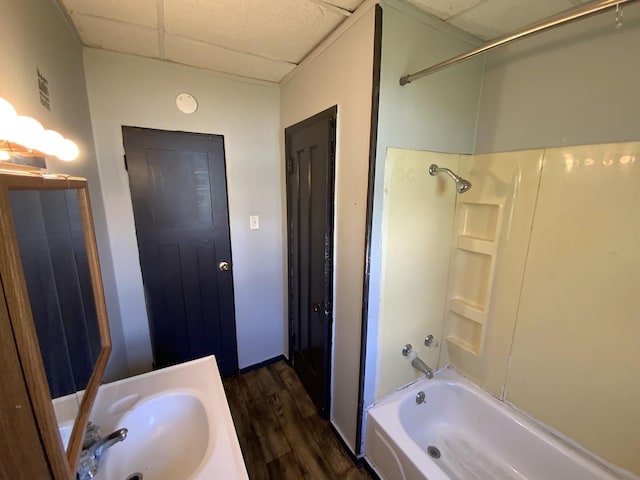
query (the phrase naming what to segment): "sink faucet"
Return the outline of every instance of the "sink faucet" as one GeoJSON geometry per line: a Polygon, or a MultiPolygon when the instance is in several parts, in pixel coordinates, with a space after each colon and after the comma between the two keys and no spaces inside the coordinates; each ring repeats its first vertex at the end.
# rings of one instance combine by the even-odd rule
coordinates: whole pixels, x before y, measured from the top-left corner
{"type": "Polygon", "coordinates": [[[106,437],[100,439],[99,428],[90,422],[87,428],[87,437],[83,445],[84,449],[81,451],[77,471],[77,480],[91,480],[96,476],[101,458],[105,451],[114,445],[125,440],[127,436],[128,430],[124,428],[115,431],[106,437]]]}
{"type": "Polygon", "coordinates": [[[413,349],[411,344],[406,344],[402,350],[402,355],[411,359],[411,363],[412,367],[425,374],[428,379],[433,379],[433,370],[421,359],[417,356],[413,349]]]}

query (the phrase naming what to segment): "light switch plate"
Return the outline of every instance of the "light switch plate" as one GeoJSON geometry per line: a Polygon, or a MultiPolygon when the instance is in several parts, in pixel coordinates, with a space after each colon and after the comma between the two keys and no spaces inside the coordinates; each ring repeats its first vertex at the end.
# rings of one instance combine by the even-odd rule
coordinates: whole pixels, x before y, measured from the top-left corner
{"type": "Polygon", "coordinates": [[[250,217],[250,229],[252,230],[256,230],[260,228],[259,223],[259,216],[257,215],[253,215],[251,216],[250,217]]]}

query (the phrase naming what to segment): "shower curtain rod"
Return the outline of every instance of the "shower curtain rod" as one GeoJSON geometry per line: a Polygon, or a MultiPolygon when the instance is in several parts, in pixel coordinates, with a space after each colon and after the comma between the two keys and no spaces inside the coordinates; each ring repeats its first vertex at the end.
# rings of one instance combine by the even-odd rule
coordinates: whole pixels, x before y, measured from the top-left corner
{"type": "Polygon", "coordinates": [[[451,66],[457,63],[524,37],[592,15],[613,7],[621,6],[627,3],[632,3],[638,0],[602,0],[582,5],[528,26],[514,32],[499,37],[482,46],[467,52],[460,54],[449,59],[414,73],[400,77],[399,82],[402,87],[418,79],[451,66]]]}

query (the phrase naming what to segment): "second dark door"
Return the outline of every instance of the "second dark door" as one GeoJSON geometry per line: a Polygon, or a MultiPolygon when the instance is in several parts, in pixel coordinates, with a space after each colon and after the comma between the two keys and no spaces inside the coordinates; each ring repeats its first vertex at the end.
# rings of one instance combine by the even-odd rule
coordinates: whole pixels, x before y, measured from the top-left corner
{"type": "Polygon", "coordinates": [[[333,222],[336,106],[285,130],[287,169],[287,205],[289,288],[290,354],[294,368],[323,418],[329,417],[331,362],[333,222]]]}
{"type": "Polygon", "coordinates": [[[154,367],[158,368],[214,354],[223,375],[230,375],[238,371],[235,324],[224,148],[223,136],[163,131],[123,126],[123,134],[136,229],[153,349],[154,367]]]}

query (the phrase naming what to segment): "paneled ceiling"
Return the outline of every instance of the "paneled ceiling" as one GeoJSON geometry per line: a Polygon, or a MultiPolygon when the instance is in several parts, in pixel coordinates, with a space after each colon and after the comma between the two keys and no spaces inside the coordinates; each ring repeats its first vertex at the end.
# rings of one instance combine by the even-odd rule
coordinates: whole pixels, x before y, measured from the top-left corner
{"type": "MultiPolygon", "coordinates": [[[[365,0],[58,0],[75,26],[82,41],[87,46],[165,60],[246,77],[278,82],[298,64],[323,40],[363,4],[365,0]]],[[[489,39],[575,6],[588,0],[407,0],[410,4],[484,40],[489,39]]]]}
{"type": "Polygon", "coordinates": [[[591,0],[406,0],[412,5],[445,21],[450,24],[483,40],[489,40],[564,11],[588,2],[591,0]]]}

